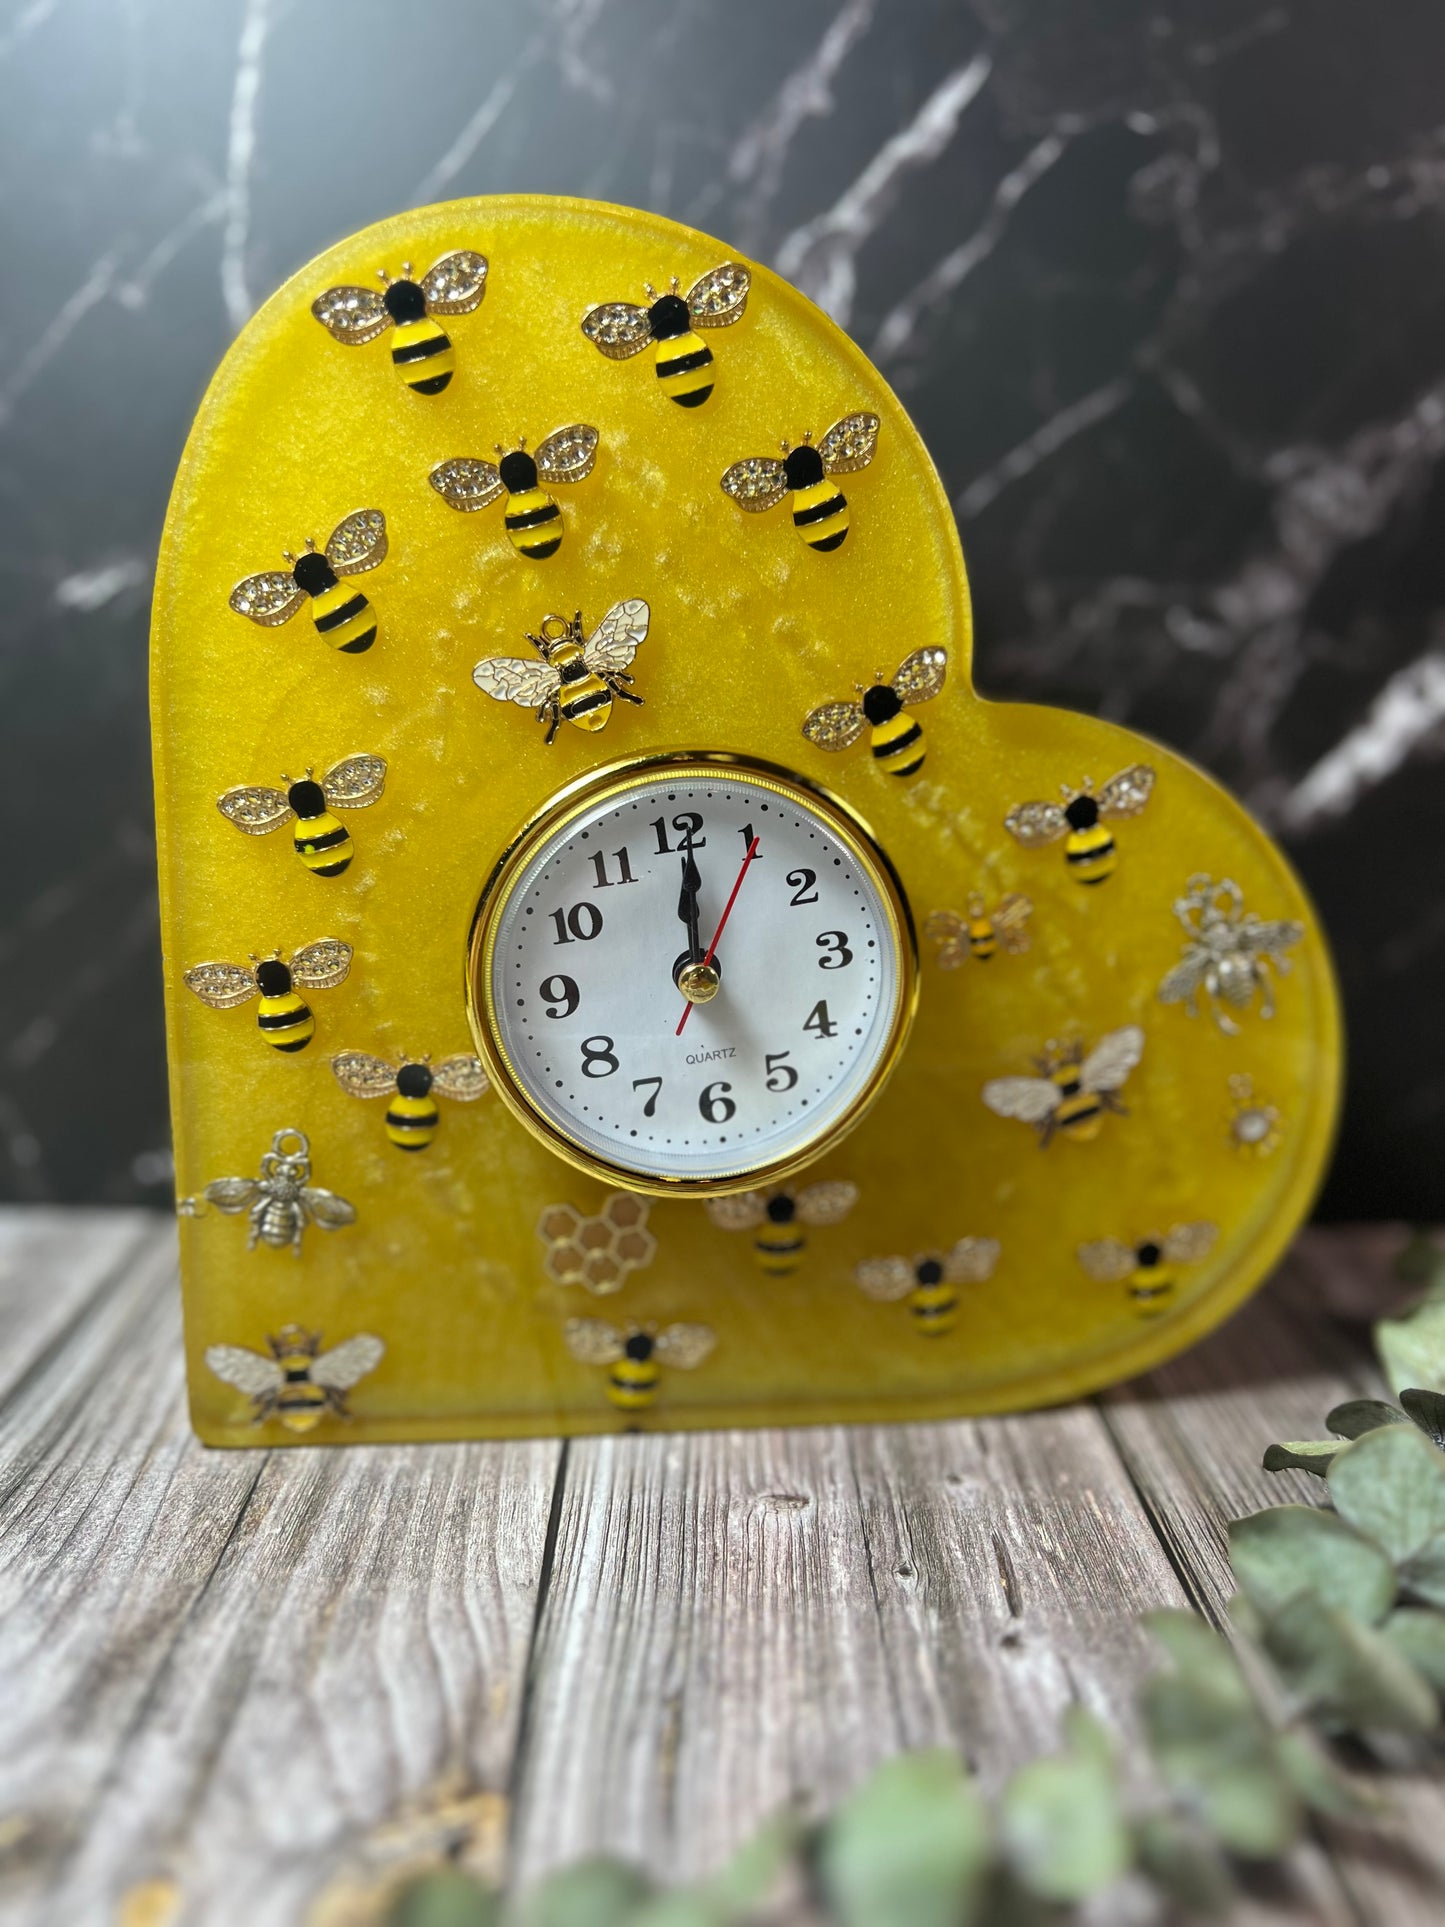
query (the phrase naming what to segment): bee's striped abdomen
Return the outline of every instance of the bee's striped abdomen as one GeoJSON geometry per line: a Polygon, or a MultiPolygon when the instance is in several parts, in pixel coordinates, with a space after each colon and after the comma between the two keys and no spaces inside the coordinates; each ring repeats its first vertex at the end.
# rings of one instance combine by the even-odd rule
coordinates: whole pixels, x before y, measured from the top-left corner
{"type": "Polygon", "coordinates": [[[377,626],[375,614],[366,596],[345,582],[336,582],[333,586],[323,590],[312,599],[312,616],[318,634],[332,646],[345,653],[362,653],[369,649],[376,638],[377,626]]]}
{"type": "Polygon", "coordinates": [[[336,876],[345,871],[352,860],[353,846],[349,833],[330,811],[324,811],[318,815],[298,820],[294,835],[294,844],[297,854],[312,873],[324,877],[336,876]]]}
{"type": "Polygon", "coordinates": [[[304,1432],[313,1429],[324,1415],[328,1401],[325,1389],[310,1382],[308,1365],[287,1369],[285,1382],[276,1397],[276,1413],[283,1424],[293,1431],[304,1432]]]}
{"type": "Polygon", "coordinates": [[[789,1274],[798,1269],[806,1244],[805,1236],[783,1225],[774,1230],[760,1234],[755,1241],[754,1250],[757,1265],[766,1275],[781,1276],[789,1274]]]}
{"type": "Polygon", "coordinates": [[[406,385],[416,393],[430,395],[441,392],[449,383],[455,368],[455,354],[449,337],[436,321],[429,317],[398,325],[393,336],[392,359],[406,385]]]}
{"type": "Polygon", "coordinates": [[[846,496],[827,478],[794,492],[792,504],[793,522],[803,540],[811,547],[822,552],[830,552],[842,545],[848,531],[849,517],[846,496]]]}
{"type": "Polygon", "coordinates": [[[263,1036],[273,1048],[292,1054],[303,1049],[314,1035],[315,1026],[313,1013],[301,997],[292,990],[278,996],[261,996],[257,1022],[263,1036]]]}
{"type": "Polygon", "coordinates": [[[689,331],[681,335],[659,341],[656,348],[656,373],[665,393],[671,400],[685,407],[695,407],[705,402],[713,391],[714,377],[712,372],[713,356],[711,350],[695,333],[689,331]]]}
{"type": "Polygon", "coordinates": [[[539,488],[532,488],[509,495],[504,520],[509,538],[517,551],[530,559],[548,559],[559,548],[562,537],[560,510],[551,496],[539,488]]]}
{"type": "Polygon", "coordinates": [[[624,1356],[610,1368],[606,1385],[606,1397],[616,1408],[623,1410],[639,1410],[651,1406],[656,1396],[660,1369],[655,1359],[639,1360],[624,1356]]]}
{"type": "Polygon", "coordinates": [[[968,927],[968,939],[973,956],[981,961],[987,961],[995,955],[997,950],[997,937],[995,927],[989,919],[972,919],[968,927]]]}
{"type": "Polygon", "coordinates": [[[1157,1316],[1166,1309],[1177,1282],[1176,1273],[1167,1265],[1159,1263],[1152,1265],[1140,1264],[1130,1276],[1128,1290],[1139,1317],[1157,1316]]]}
{"type": "Polygon", "coordinates": [[[956,1322],[959,1304],[957,1288],[946,1282],[940,1281],[932,1284],[919,1284],[909,1296],[909,1307],[916,1328],[921,1335],[932,1336],[942,1335],[952,1329],[956,1322]]]}
{"type": "Polygon", "coordinates": [[[406,1151],[418,1151],[427,1147],[433,1140],[439,1123],[439,1111],[435,1100],[429,1096],[409,1097],[397,1093],[390,1099],[385,1118],[386,1135],[395,1146],[406,1151]]]}
{"type": "Polygon", "coordinates": [[[1071,874],[1080,884],[1091,885],[1102,883],[1112,874],[1116,866],[1116,846],[1111,833],[1104,825],[1097,823],[1090,828],[1072,832],[1065,841],[1065,857],[1071,874]]]}
{"type": "Polygon", "coordinates": [[[872,756],[889,775],[906,778],[916,773],[923,765],[925,758],[922,726],[904,709],[894,717],[873,727],[871,741],[872,756]]]}
{"type": "Polygon", "coordinates": [[[1088,1141],[1097,1136],[1101,1125],[1104,1106],[1100,1098],[1093,1093],[1082,1090],[1064,1098],[1054,1114],[1054,1122],[1059,1130],[1081,1141],[1088,1141]]]}
{"type": "Polygon", "coordinates": [[[588,668],[581,647],[564,642],[551,650],[550,662],[560,673],[559,710],[561,718],[586,731],[600,730],[610,717],[613,700],[612,690],[605,681],[588,668]]]}

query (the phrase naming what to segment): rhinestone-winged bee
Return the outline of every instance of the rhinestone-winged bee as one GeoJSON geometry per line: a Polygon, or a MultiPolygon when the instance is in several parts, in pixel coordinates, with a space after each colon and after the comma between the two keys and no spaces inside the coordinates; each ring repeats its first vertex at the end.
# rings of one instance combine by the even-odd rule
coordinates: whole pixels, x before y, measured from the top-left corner
{"type": "Polygon", "coordinates": [[[462,513],[482,510],[506,493],[505,530],[516,552],[534,561],[551,557],[561,545],[563,530],[560,507],[541,484],[578,483],[592,473],[600,438],[596,428],[579,423],[553,431],[538,445],[535,455],[527,452],[524,439],[510,452],[497,443],[498,465],[480,458],[460,457],[444,461],[431,471],[428,482],[449,506],[462,513]]]}
{"type": "Polygon", "coordinates": [[[943,1335],[956,1325],[960,1305],[959,1286],[987,1281],[996,1267],[1001,1248],[996,1239],[965,1236],[946,1253],[923,1253],[907,1259],[899,1256],[861,1261],[855,1268],[855,1278],[863,1293],[877,1302],[907,1301],[916,1332],[925,1336],[943,1335]]]}
{"type": "Polygon", "coordinates": [[[550,746],[563,720],[589,733],[602,729],[610,718],[614,698],[641,706],[644,699],[631,692],[630,664],[647,633],[650,618],[649,605],[638,598],[615,603],[584,642],[581,610],[570,621],[553,613],[543,618],[537,634],[525,632],[541,658],[540,662],[508,657],[482,659],[474,668],[473,681],[490,697],[535,710],[538,721],[551,717],[545,740],[550,746]]]}
{"type": "Polygon", "coordinates": [[[1082,885],[1099,885],[1114,873],[1117,863],[1116,841],[1102,819],[1137,815],[1147,804],[1156,779],[1152,767],[1136,764],[1118,772],[1096,791],[1088,778],[1079,790],[1062,785],[1063,802],[1033,801],[1017,806],[1005,817],[1004,826],[1023,847],[1036,848],[1065,838],[1064,855],[1070,874],[1082,885]]]}
{"type": "Polygon", "coordinates": [[[377,1366],[385,1352],[383,1341],[369,1333],[357,1334],[327,1351],[321,1351],[322,1335],[290,1323],[265,1339],[270,1356],[243,1347],[221,1343],[206,1349],[206,1364],[217,1377],[246,1394],[252,1400],[252,1422],[259,1424],[273,1416],[295,1433],[312,1431],[326,1414],[349,1417],[344,1394],[377,1366]]]}
{"type": "Polygon", "coordinates": [[[751,1191],[707,1200],[706,1213],[714,1225],[726,1231],[758,1230],[752,1246],[757,1265],[767,1276],[785,1276],[798,1269],[806,1249],[805,1229],[838,1224],[851,1212],[859,1196],[857,1185],[844,1181],[822,1181],[798,1190],[788,1186],[772,1192],[751,1191]]]}
{"type": "Polygon", "coordinates": [[[693,329],[712,329],[733,325],[744,313],[750,288],[750,271],[740,263],[727,262],[703,275],[683,298],[678,278],[673,276],[669,291],[659,296],[651,284],[645,284],[648,306],[614,301],[590,307],[581,323],[583,335],[607,357],[618,361],[630,358],[651,343],[656,343],[655,372],[665,396],[685,408],[697,408],[709,398],[715,384],[712,351],[693,329]]]}
{"type": "Polygon", "coordinates": [[[880,424],[878,415],[862,410],[843,417],[832,426],[815,447],[809,430],[797,447],[782,441],[783,458],[759,456],[746,458],[727,468],[719,486],[742,510],[759,513],[778,505],[791,491],[793,523],[803,541],[814,550],[826,553],[840,548],[850,527],[847,498],[830,478],[863,469],[873,461],[880,424]]]}
{"type": "Polygon", "coordinates": [[[948,971],[959,967],[970,955],[981,962],[991,960],[999,950],[1018,955],[1029,949],[1028,921],[1034,907],[1029,899],[1018,893],[1006,893],[990,911],[982,894],[976,892],[968,898],[966,916],[962,917],[947,909],[930,913],[924,925],[925,937],[938,945],[937,966],[948,971]]]}
{"type": "Polygon", "coordinates": [[[1041,1075],[1033,1077],[1013,1076],[992,1080],[983,1086],[983,1102],[997,1115],[1030,1123],[1038,1130],[1041,1148],[1047,1147],[1056,1132],[1082,1142],[1097,1137],[1105,1112],[1124,1113],[1117,1095],[1144,1052],[1145,1036],[1141,1027],[1131,1025],[1106,1034],[1087,1056],[1078,1040],[1063,1046],[1050,1044],[1038,1064],[1041,1075]]]}
{"type": "Polygon", "coordinates": [[[858,741],[865,729],[871,729],[871,755],[877,765],[893,777],[908,778],[921,770],[926,755],[921,722],[905,711],[940,694],[947,674],[947,650],[929,645],[910,654],[888,682],[880,674],[871,686],[856,684],[859,700],[826,703],[810,711],[802,726],[805,737],[823,750],[842,751],[858,741]]]}
{"type": "Polygon", "coordinates": [[[565,1322],[562,1335],[571,1355],[581,1363],[609,1367],[604,1394],[617,1409],[630,1412],[644,1410],[656,1402],[662,1365],[684,1369],[697,1368],[713,1350],[717,1338],[710,1327],[695,1323],[676,1323],[659,1329],[649,1325],[620,1329],[605,1321],[591,1318],[573,1318],[565,1322]]]}
{"type": "Polygon", "coordinates": [[[433,1092],[458,1102],[474,1102],[488,1090],[488,1080],[477,1056],[453,1055],[432,1064],[428,1058],[404,1058],[399,1066],[364,1052],[344,1050],[331,1058],[331,1067],[340,1087],[355,1098],[390,1098],[384,1121],[388,1141],[403,1151],[421,1151],[431,1144],[439,1128],[440,1114],[433,1092]]]}
{"type": "Polygon", "coordinates": [[[362,509],[347,516],[334,530],[321,553],[309,537],[301,556],[283,550],[287,570],[265,572],[246,578],[230,593],[229,607],[263,627],[283,625],[310,597],[313,623],[320,638],[343,653],[360,654],[369,650],[377,636],[377,616],[367,596],[341,579],[373,570],[386,558],[388,543],[384,513],[378,509],[362,509]]]}
{"type": "Polygon", "coordinates": [[[1127,1282],[1127,1292],[1140,1318],[1162,1314],[1178,1289],[1178,1266],[1197,1263],[1210,1252],[1218,1236],[1218,1226],[1207,1220],[1174,1225],[1164,1236],[1152,1235],[1132,1244],[1111,1237],[1084,1243],[1078,1247],[1079,1264],[1090,1277],[1100,1282],[1127,1282]]]}
{"type": "MultiPolygon", "coordinates": [[[[357,1216],[353,1204],[326,1188],[311,1185],[310,1145],[307,1136],[297,1129],[284,1129],[274,1134],[272,1149],[263,1156],[257,1178],[232,1177],[215,1180],[205,1186],[201,1198],[225,1214],[249,1213],[248,1251],[260,1243],[276,1249],[290,1248],[299,1260],[303,1231],[309,1223],[328,1231],[351,1226],[357,1216]]],[[[197,1216],[201,1205],[188,1198],[177,1207],[182,1216],[197,1216]]]]}
{"type": "Polygon", "coordinates": [[[484,299],[489,265],[486,257],[471,250],[456,250],[443,256],[419,279],[412,279],[412,263],[403,261],[401,276],[394,279],[385,269],[378,270],[381,290],[359,285],[341,285],[328,289],[311,304],[311,312],[336,340],[346,345],[364,345],[395,326],[390,357],[403,381],[413,393],[430,396],[445,390],[456,368],[453,344],[435,316],[460,316],[474,311],[484,299]]]}
{"type": "Polygon", "coordinates": [[[188,988],[206,1005],[219,1011],[238,1007],[260,994],[257,1022],[263,1040],[284,1053],[300,1052],[315,1034],[314,1014],[294,986],[314,990],[335,987],[347,978],[353,957],[352,946],[336,938],[323,938],[296,950],[287,962],[279,950],[264,958],[252,952],[250,968],[225,962],[208,962],[186,969],[183,980],[188,988]]]}
{"type": "Polygon", "coordinates": [[[1187,880],[1184,896],[1175,901],[1174,910],[1186,933],[1183,961],[1165,975],[1157,994],[1163,1004],[1183,1003],[1188,1016],[1199,1016],[1199,991],[1204,991],[1217,1027],[1227,1035],[1239,1035],[1240,1028],[1227,1009],[1247,1010],[1260,992],[1260,1017],[1267,1019],[1275,1013],[1273,973],[1287,974],[1291,961],[1282,953],[1304,937],[1304,924],[1294,920],[1264,921],[1243,909],[1243,893],[1233,881],[1196,874],[1187,880]]]}
{"type": "Polygon", "coordinates": [[[218,809],[235,827],[249,835],[266,835],[295,817],[294,847],[299,858],[312,874],[324,878],[338,876],[350,866],[354,852],[350,834],[330,811],[334,808],[357,809],[372,806],[383,793],[387,769],[384,758],[362,752],[345,758],[328,769],[318,783],[309,767],[303,779],[294,782],[283,774],[281,789],[252,785],[233,787],[218,798],[218,809]]]}

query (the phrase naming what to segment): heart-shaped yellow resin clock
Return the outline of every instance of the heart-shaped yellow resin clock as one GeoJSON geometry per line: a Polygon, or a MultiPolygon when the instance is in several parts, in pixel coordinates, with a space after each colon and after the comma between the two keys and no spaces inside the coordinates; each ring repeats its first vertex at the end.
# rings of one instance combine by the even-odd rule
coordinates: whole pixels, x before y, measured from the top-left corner
{"type": "Polygon", "coordinates": [[[192,1414],[208,1442],[386,1439],[929,1416],[1055,1401],[1144,1369],[1216,1325],[1270,1269],[1307,1209],[1331,1141],[1341,1061],[1335,990],[1319,926],[1283,857],[1225,792],[1170,751],[1096,719],[974,695],[968,591],[949,503],[908,417],[865,357],[798,292],[712,239],[649,215],[577,201],[518,196],[419,209],[350,238],[292,279],[245,328],[211,386],[185,453],[165,533],[154,612],[153,697],[168,1025],[192,1414]]]}

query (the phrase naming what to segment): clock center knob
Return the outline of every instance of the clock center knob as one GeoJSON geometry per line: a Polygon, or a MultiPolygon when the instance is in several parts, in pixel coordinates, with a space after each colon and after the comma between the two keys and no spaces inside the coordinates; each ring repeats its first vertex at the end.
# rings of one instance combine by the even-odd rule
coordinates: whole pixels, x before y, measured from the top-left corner
{"type": "Polygon", "coordinates": [[[716,995],[720,986],[720,975],[715,965],[701,962],[695,962],[685,965],[678,975],[678,986],[687,1000],[694,1005],[710,1002],[716,995]]]}

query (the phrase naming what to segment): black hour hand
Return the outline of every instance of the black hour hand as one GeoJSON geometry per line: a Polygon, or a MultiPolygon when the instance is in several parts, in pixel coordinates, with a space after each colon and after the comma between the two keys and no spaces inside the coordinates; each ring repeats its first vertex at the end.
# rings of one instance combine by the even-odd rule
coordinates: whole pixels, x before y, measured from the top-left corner
{"type": "Polygon", "coordinates": [[[692,961],[699,961],[703,954],[700,938],[700,902],[701,878],[693,856],[690,851],[683,856],[681,889],[678,906],[678,917],[686,926],[689,939],[689,956],[692,961]]]}

